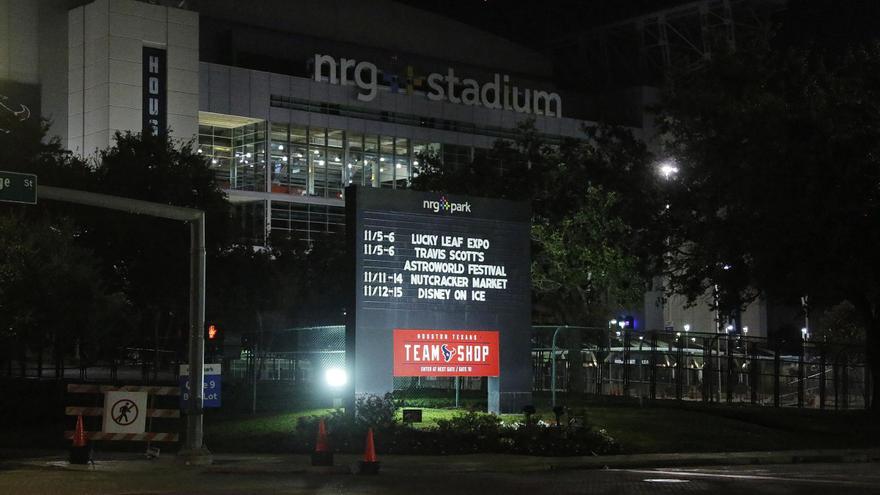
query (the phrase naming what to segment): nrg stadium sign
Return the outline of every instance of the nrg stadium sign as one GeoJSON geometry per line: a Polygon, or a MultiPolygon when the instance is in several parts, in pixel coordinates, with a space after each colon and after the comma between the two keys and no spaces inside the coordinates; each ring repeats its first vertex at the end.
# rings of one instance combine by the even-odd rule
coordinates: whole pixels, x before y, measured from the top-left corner
{"type": "MultiPolygon", "coordinates": [[[[414,88],[427,88],[426,97],[433,101],[448,101],[452,103],[532,114],[558,118],[562,117],[562,99],[557,93],[527,88],[523,89],[511,84],[509,76],[495,73],[492,81],[481,84],[474,79],[457,77],[453,68],[448,68],[446,74],[430,73],[426,77],[415,76],[412,66],[408,66],[404,80],[407,94],[412,94],[414,88]]],[[[395,94],[400,90],[401,77],[386,71],[380,71],[376,65],[370,62],[344,58],[337,60],[329,55],[315,54],[313,59],[314,81],[319,82],[328,82],[335,85],[354,86],[361,90],[357,96],[357,100],[366,102],[372,101],[378,93],[379,73],[395,94]]]]}

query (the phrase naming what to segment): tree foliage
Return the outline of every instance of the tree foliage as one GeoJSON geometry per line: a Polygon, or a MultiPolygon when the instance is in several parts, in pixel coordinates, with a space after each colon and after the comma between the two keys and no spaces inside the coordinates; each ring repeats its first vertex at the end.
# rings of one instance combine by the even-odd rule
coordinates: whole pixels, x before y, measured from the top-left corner
{"type": "MultiPolygon", "coordinates": [[[[83,363],[119,359],[128,347],[161,348],[184,355],[189,313],[190,240],[188,227],[179,222],[54,201],[42,201],[36,206],[0,205],[0,296],[0,340],[17,350],[2,355],[23,362],[27,353],[51,347],[56,354],[72,354],[76,348],[83,363]]],[[[341,288],[331,274],[339,272],[340,239],[318,240],[309,244],[274,235],[266,247],[240,241],[232,227],[230,206],[206,159],[193,149],[192,143],[182,143],[163,137],[127,133],[115,135],[115,145],[85,160],[63,150],[57,139],[46,139],[46,125],[36,121],[19,121],[9,114],[0,115],[0,157],[4,169],[38,174],[40,185],[51,185],[204,210],[207,218],[207,320],[220,326],[223,335],[267,333],[263,345],[271,345],[271,331],[296,325],[339,324],[343,319],[341,288]]],[[[141,358],[155,358],[149,352],[141,358]]]]}
{"type": "Polygon", "coordinates": [[[880,328],[880,262],[875,253],[880,237],[880,69],[880,46],[874,43],[829,52],[818,45],[780,46],[766,43],[734,53],[720,54],[701,71],[679,76],[664,99],[662,126],[670,152],[678,161],[680,172],[667,214],[672,252],[669,269],[672,290],[696,298],[715,285],[719,288],[721,310],[730,314],[762,294],[772,300],[795,304],[806,294],[814,305],[832,305],[844,300],[850,300],[870,329],[868,351],[877,377],[877,345],[873,340],[880,328]]]}
{"type": "Polygon", "coordinates": [[[129,308],[128,302],[122,293],[109,291],[100,276],[100,269],[92,251],[76,242],[76,228],[67,220],[49,223],[46,218],[38,218],[36,222],[20,215],[0,215],[0,322],[0,339],[8,344],[6,349],[29,348],[42,354],[43,349],[54,348],[56,364],[60,359],[59,350],[77,347],[86,361],[109,354],[108,344],[115,340],[113,334],[124,335],[129,326],[122,316],[129,308]]]}
{"type": "Polygon", "coordinates": [[[443,165],[437,156],[420,156],[423,166],[413,185],[417,189],[467,194],[531,202],[533,213],[532,281],[537,321],[587,325],[605,322],[608,313],[635,305],[654,266],[656,247],[661,239],[651,220],[660,212],[650,153],[625,129],[603,126],[585,129],[585,139],[571,139],[552,146],[537,132],[532,121],[518,126],[516,139],[497,141],[492,150],[458,166],[443,165]]]}
{"type": "Polygon", "coordinates": [[[586,199],[581,208],[557,222],[540,222],[532,226],[533,251],[532,268],[532,286],[537,298],[558,318],[557,323],[592,323],[604,321],[608,315],[608,311],[634,304],[643,295],[644,285],[638,276],[638,260],[628,249],[629,235],[632,229],[613,213],[617,197],[591,185],[585,193],[586,199]]]}
{"type": "MultiPolygon", "coordinates": [[[[102,275],[102,267],[93,249],[82,241],[83,230],[80,225],[62,211],[26,205],[2,204],[0,208],[0,344],[3,348],[0,361],[18,360],[20,365],[27,350],[36,352],[39,360],[43,360],[44,350],[51,348],[56,367],[60,365],[66,351],[77,349],[83,363],[111,355],[115,344],[122,345],[132,326],[131,306],[127,297],[107,284],[102,275]]],[[[0,117],[0,143],[0,161],[4,169],[38,173],[40,178],[56,175],[71,181],[80,181],[90,173],[87,165],[64,152],[56,140],[41,141],[46,129],[39,121],[19,121],[3,113],[0,117]]]]}

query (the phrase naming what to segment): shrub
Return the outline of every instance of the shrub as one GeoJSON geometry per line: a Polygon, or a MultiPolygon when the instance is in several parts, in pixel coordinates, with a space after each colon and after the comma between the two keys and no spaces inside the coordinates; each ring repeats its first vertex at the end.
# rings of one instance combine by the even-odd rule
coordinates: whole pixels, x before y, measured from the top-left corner
{"type": "MultiPolygon", "coordinates": [[[[381,454],[458,454],[484,452],[554,456],[608,454],[619,453],[619,445],[603,430],[595,430],[589,426],[553,426],[542,421],[504,423],[497,415],[478,412],[463,412],[447,420],[439,420],[436,428],[416,429],[398,423],[394,416],[397,406],[390,394],[383,397],[367,396],[358,399],[358,412],[353,420],[338,409],[325,418],[332,448],[338,452],[359,453],[363,447],[364,436],[368,427],[374,427],[376,447],[381,454]]],[[[295,452],[311,452],[314,445],[319,417],[300,418],[296,427],[295,452]]]]}
{"type": "Polygon", "coordinates": [[[443,450],[448,453],[485,452],[491,452],[500,450],[502,433],[503,429],[501,420],[493,414],[489,414],[473,412],[467,412],[454,416],[448,420],[439,420],[437,429],[442,438],[446,440],[443,450]]]}
{"type": "Polygon", "coordinates": [[[356,420],[357,424],[365,428],[372,427],[376,430],[382,431],[392,429],[397,423],[395,416],[398,405],[391,393],[387,393],[382,397],[375,395],[363,395],[358,397],[356,401],[356,420]]]}

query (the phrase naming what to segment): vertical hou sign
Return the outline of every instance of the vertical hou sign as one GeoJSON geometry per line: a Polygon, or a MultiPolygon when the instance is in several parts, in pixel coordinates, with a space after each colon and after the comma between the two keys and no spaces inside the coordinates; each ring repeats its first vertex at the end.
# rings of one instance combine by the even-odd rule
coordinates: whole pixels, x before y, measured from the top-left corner
{"type": "Polygon", "coordinates": [[[167,81],[166,50],[152,47],[143,47],[143,100],[142,104],[143,130],[145,134],[158,135],[166,135],[167,104],[167,81]]]}

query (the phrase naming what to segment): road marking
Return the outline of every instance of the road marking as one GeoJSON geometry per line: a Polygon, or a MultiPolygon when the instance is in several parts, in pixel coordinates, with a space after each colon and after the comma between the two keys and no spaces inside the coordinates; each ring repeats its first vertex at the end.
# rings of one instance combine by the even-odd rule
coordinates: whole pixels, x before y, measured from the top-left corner
{"type": "Polygon", "coordinates": [[[689,477],[717,478],[749,480],[792,482],[823,484],[849,485],[858,486],[875,486],[874,483],[843,480],[833,480],[773,476],[732,474],[712,473],[707,473],[691,471],[657,470],[612,469],[611,471],[619,471],[643,474],[668,475],[672,476],[689,477]]]}

